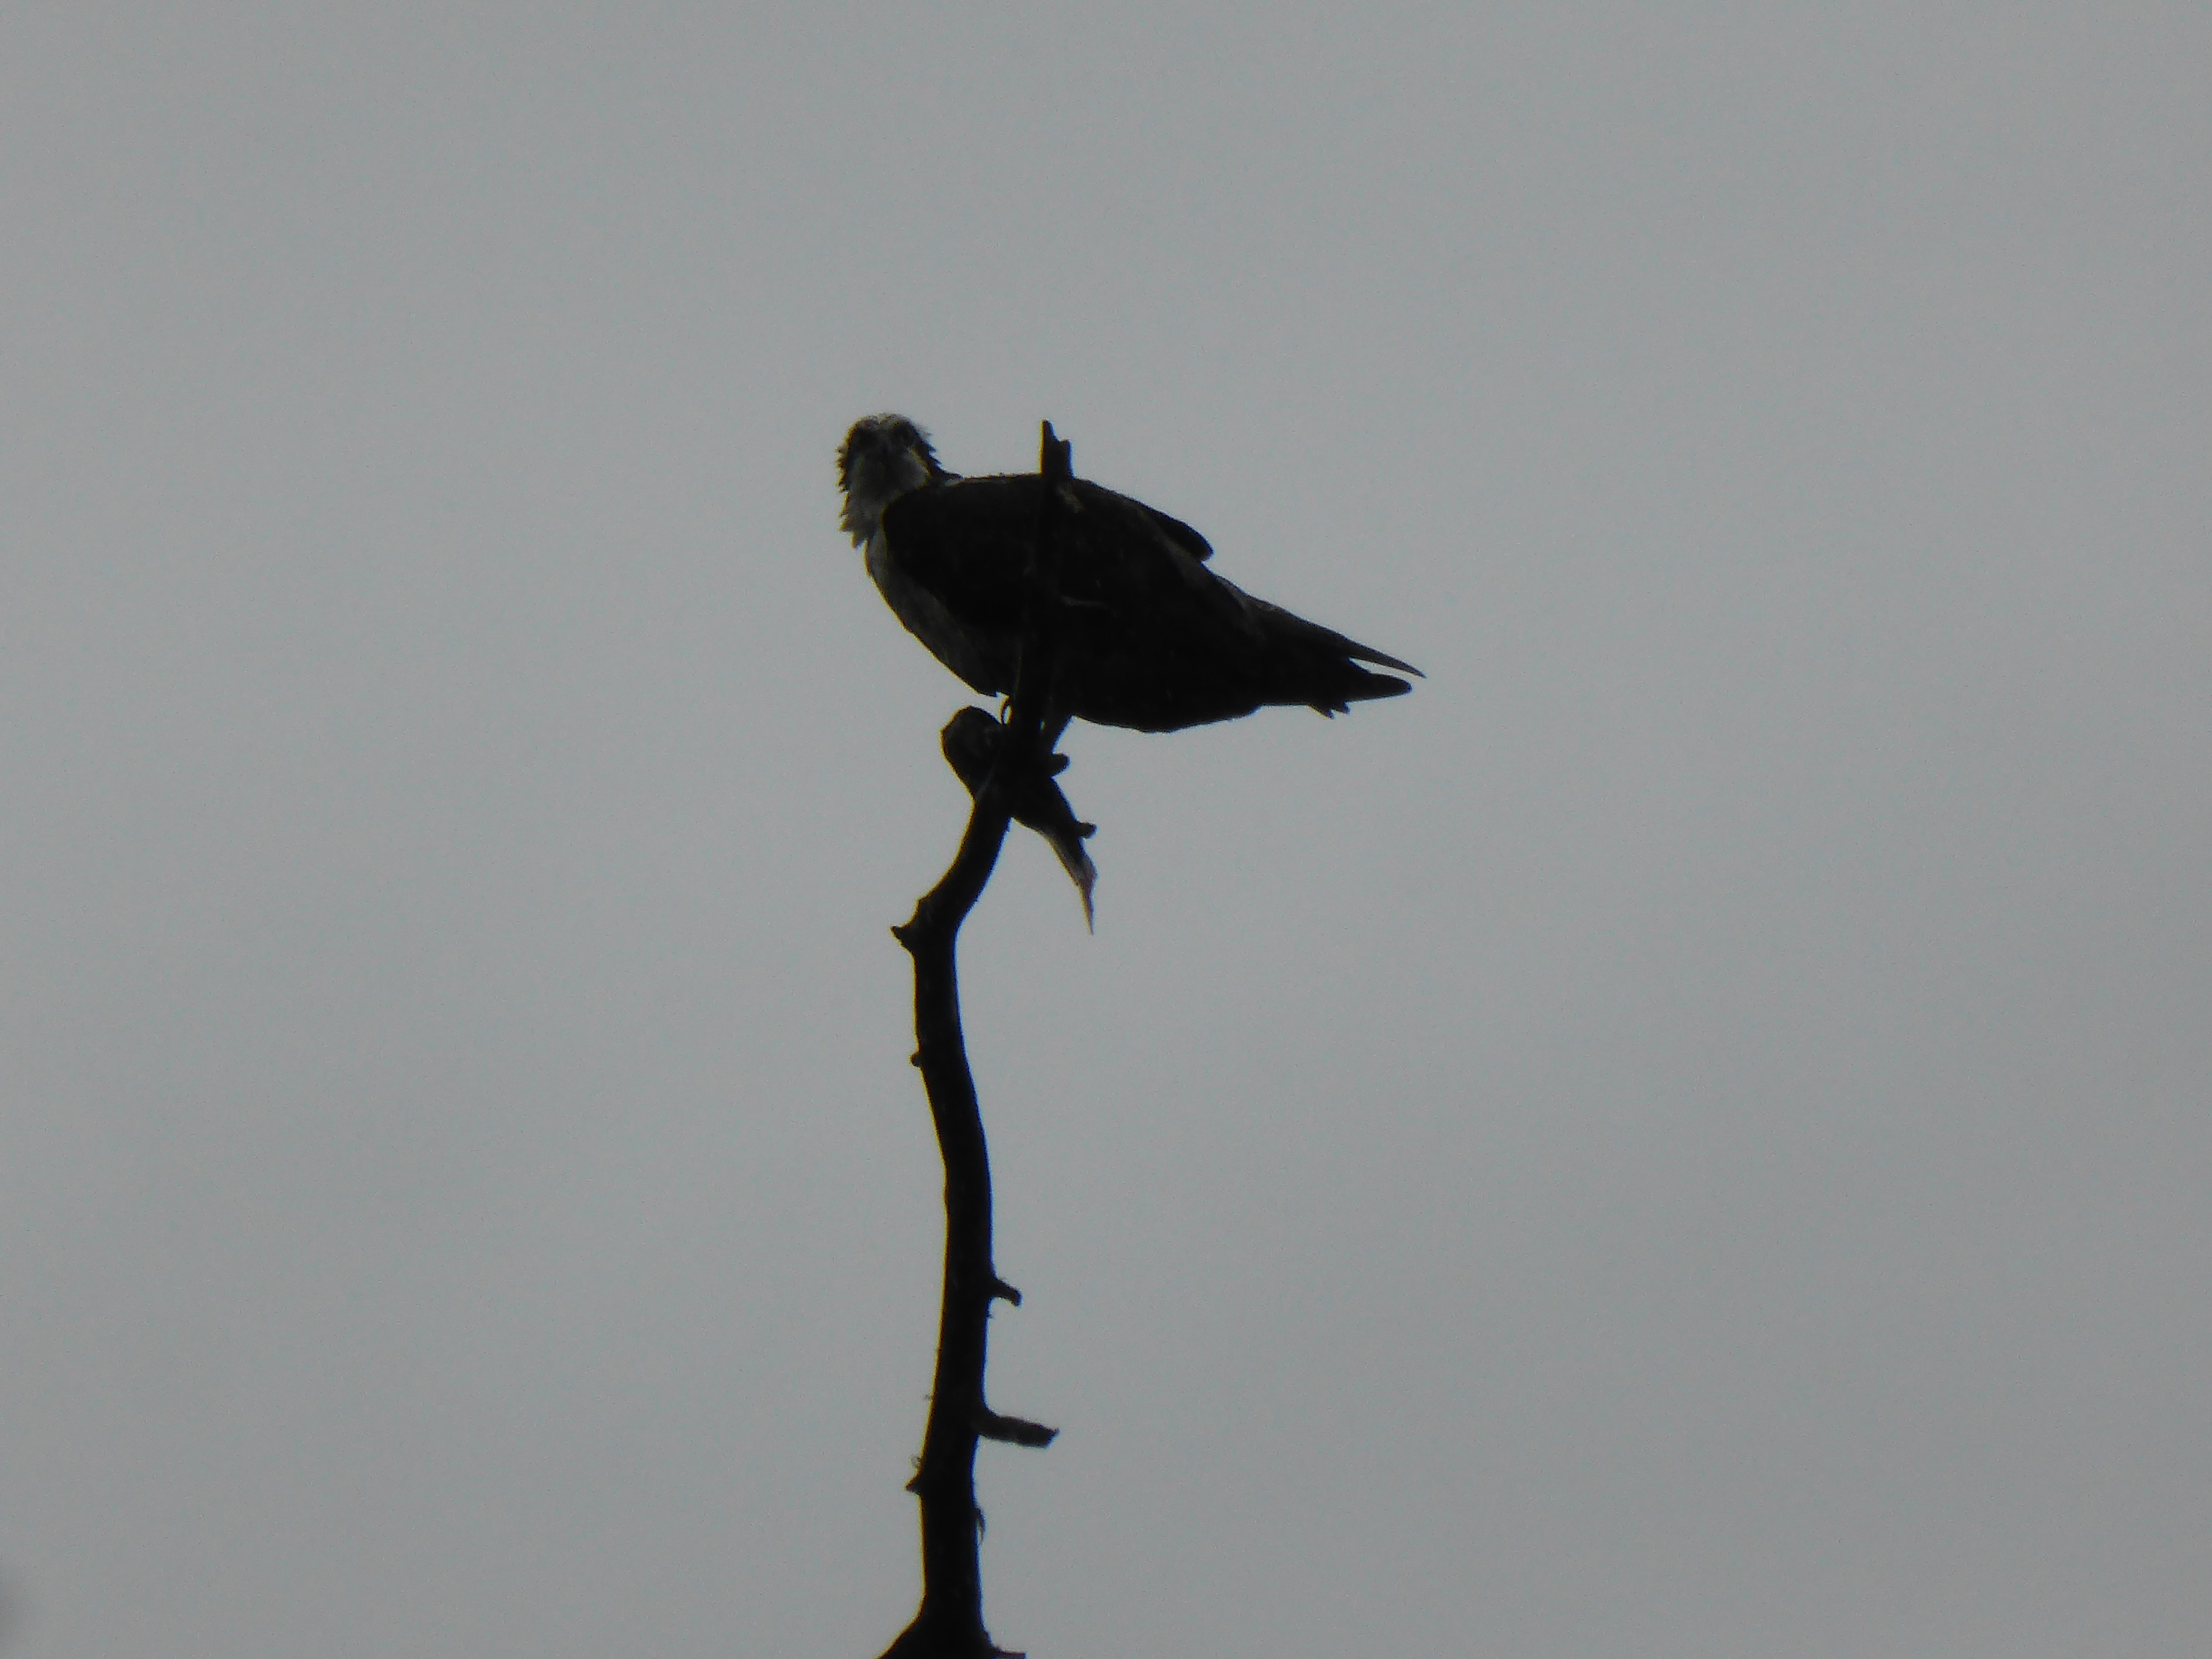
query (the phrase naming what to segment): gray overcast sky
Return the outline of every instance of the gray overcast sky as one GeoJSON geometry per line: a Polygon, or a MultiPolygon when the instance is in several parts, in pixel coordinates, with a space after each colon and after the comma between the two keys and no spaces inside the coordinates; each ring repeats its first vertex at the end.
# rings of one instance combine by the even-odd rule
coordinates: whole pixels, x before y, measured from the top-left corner
{"type": "Polygon", "coordinates": [[[1000,1187],[1000,1265],[1029,1299],[994,1327],[996,1403],[1064,1427],[1049,1452],[984,1451],[988,1614],[1002,1643],[1049,1655],[2181,1656],[2212,1631],[2212,16],[2201,3],[984,8],[26,3],[0,20],[0,1576],[9,1659],[873,1653],[911,1613],[918,1577],[909,1497],[934,1339],[939,1170],[909,1051],[907,961],[885,933],[950,857],[966,805],[935,744],[963,690],[895,624],[837,532],[833,449],[859,413],[909,412],[963,471],[1026,469],[1048,416],[1090,475],[1201,526],[1231,579],[1426,668],[1416,695],[1328,723],[1297,710],[1170,738],[1077,730],[1069,793],[1100,828],[1097,936],[1042,843],[1019,836],[965,941],[966,1007],[1000,1187]]]}

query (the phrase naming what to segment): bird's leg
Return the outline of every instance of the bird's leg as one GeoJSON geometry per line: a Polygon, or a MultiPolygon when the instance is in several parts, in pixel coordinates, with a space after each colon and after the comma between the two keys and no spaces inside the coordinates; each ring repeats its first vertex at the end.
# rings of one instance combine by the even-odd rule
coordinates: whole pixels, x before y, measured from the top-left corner
{"type": "MultiPolygon", "coordinates": [[[[1055,777],[1066,769],[1070,758],[1054,752],[1060,739],[1072,720],[1072,714],[1054,708],[1047,714],[1038,738],[1039,761],[1038,769],[1045,777],[1055,777]]],[[[1011,732],[1013,698],[1009,695],[1000,700],[998,710],[999,723],[1011,732]]]]}

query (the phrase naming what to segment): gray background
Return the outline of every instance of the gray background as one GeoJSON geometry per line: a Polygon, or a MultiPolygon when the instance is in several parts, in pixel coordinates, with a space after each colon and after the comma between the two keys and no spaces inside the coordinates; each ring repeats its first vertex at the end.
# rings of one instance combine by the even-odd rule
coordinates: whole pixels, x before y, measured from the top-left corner
{"type": "Polygon", "coordinates": [[[1416,696],[1329,723],[1297,710],[1170,738],[1078,730],[1070,793],[1100,824],[1097,936],[1040,842],[1018,837],[965,941],[966,1005],[1001,1189],[1000,1264],[1030,1299],[994,1325],[996,1402],[1065,1428],[1050,1452],[985,1451],[989,1619],[1033,1654],[2200,1655],[2212,1625],[2212,716],[2203,665],[2212,625],[2212,17],[2201,4],[979,9],[28,3],[0,19],[0,1577],[10,1659],[872,1653],[908,1616],[918,1581],[908,1497],[934,1339],[939,1172],[908,1050],[907,963],[885,933],[951,856],[966,804],[934,746],[962,689],[896,626],[835,527],[834,446],[859,413],[909,412],[961,471],[1025,469],[1050,416],[1090,475],[1200,525],[1232,579],[1427,668],[1416,696]]]}

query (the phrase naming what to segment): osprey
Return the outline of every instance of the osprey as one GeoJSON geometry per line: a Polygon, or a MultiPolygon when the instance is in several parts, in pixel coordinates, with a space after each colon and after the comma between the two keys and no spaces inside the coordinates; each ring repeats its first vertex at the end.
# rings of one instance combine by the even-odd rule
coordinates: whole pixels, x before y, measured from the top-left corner
{"type": "MultiPolygon", "coordinates": [[[[1164,513],[1084,480],[1073,480],[1063,489],[1056,579],[1046,621],[1056,635],[1053,721],[1072,715],[1100,724],[1158,732],[1243,716],[1263,706],[1307,706],[1333,716],[1354,702],[1405,694],[1409,682],[1357,665],[1368,663],[1419,676],[1411,665],[1249,595],[1206,568],[1212,549],[1196,530],[1164,513]]],[[[963,478],[940,465],[927,434],[907,417],[883,413],[855,422],[839,452],[843,528],[865,552],[866,568],[901,622],[961,679],[987,696],[1012,694],[1024,620],[1028,568],[1043,481],[1036,474],[963,478]]]]}

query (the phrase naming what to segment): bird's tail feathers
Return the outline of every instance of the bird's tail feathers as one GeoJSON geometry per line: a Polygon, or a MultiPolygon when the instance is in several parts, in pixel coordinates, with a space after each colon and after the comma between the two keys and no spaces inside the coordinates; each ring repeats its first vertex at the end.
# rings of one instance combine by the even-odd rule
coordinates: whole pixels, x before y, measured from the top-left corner
{"type": "MultiPolygon", "coordinates": [[[[1419,678],[1425,678],[1422,672],[1409,664],[1382,653],[1346,639],[1343,643],[1344,654],[1356,660],[1399,671],[1419,678]]],[[[1411,688],[1403,683],[1394,683],[1397,688],[1394,690],[1370,693],[1374,696],[1396,695],[1411,688]]],[[[1388,679],[1386,676],[1375,676],[1378,679],[1388,679]]]]}
{"type": "Polygon", "coordinates": [[[1407,694],[1412,689],[1411,683],[1391,675],[1376,674],[1346,665],[1344,671],[1346,678],[1328,688],[1337,700],[1314,699],[1307,705],[1327,716],[1347,712],[1352,702],[1391,697],[1407,694]]]}
{"type": "Polygon", "coordinates": [[[1399,695],[1411,687],[1406,683],[1382,675],[1371,675],[1351,666],[1352,662],[1363,662],[1423,678],[1421,672],[1412,665],[1264,601],[1252,601],[1274,647],[1313,665],[1334,659],[1336,666],[1347,675],[1359,677],[1351,684],[1368,687],[1363,690],[1346,689],[1346,696],[1357,699],[1399,695]]]}

